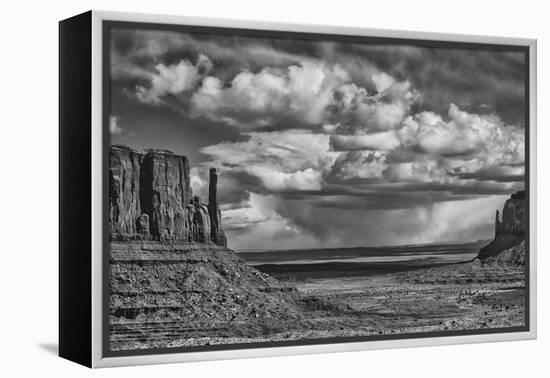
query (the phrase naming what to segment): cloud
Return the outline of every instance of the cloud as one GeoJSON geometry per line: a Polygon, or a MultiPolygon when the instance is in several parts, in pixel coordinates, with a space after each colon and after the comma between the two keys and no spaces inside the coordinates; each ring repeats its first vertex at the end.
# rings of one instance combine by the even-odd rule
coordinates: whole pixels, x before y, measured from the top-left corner
{"type": "Polygon", "coordinates": [[[498,182],[525,182],[525,169],[521,166],[491,166],[489,167],[483,168],[476,171],[465,172],[459,168],[456,172],[450,171],[449,175],[457,177],[463,180],[495,181],[498,182]]]}
{"type": "Polygon", "coordinates": [[[313,235],[306,233],[289,219],[278,214],[277,207],[277,197],[270,195],[262,195],[250,193],[248,199],[241,203],[239,207],[228,210],[222,211],[224,229],[228,237],[229,247],[237,250],[242,249],[257,248],[264,249],[280,249],[291,248],[299,244],[304,248],[310,246],[315,248],[318,244],[318,239],[313,235]]]}
{"type": "Polygon", "coordinates": [[[331,168],[329,178],[336,177],[339,181],[343,181],[355,179],[373,179],[378,182],[387,166],[385,162],[386,156],[384,153],[377,151],[351,151],[340,155],[335,161],[331,168]]]}
{"type": "Polygon", "coordinates": [[[246,169],[247,172],[259,178],[267,189],[276,191],[287,190],[319,190],[322,188],[321,183],[321,173],[311,168],[290,173],[282,172],[274,168],[257,165],[246,169]]]}
{"type": "Polygon", "coordinates": [[[410,114],[412,106],[421,100],[421,94],[412,88],[409,81],[399,82],[384,72],[372,76],[375,82],[376,92],[369,92],[364,88],[352,83],[343,85],[335,90],[336,97],[340,100],[337,104],[335,114],[339,116],[332,121],[339,121],[339,126],[335,132],[343,134],[357,134],[374,133],[393,130],[400,128],[405,118],[410,114]]]}
{"type": "Polygon", "coordinates": [[[409,81],[414,88],[422,93],[425,109],[443,114],[451,102],[463,107],[469,103],[473,108],[483,103],[497,112],[506,123],[524,124],[525,86],[525,56],[522,52],[460,49],[427,48],[409,45],[385,45],[335,42],[331,41],[306,41],[250,37],[234,35],[187,33],[157,30],[117,29],[112,31],[111,54],[111,72],[114,78],[135,88],[136,82],[127,83],[127,79],[136,79],[140,85],[149,79],[150,74],[158,63],[175,64],[182,59],[193,60],[200,54],[208,55],[213,61],[222,62],[214,70],[214,76],[225,83],[244,70],[256,73],[265,67],[284,68],[307,61],[322,61],[329,65],[339,64],[349,75],[350,81],[370,92],[384,91],[391,80],[399,82],[409,81]]]}
{"type": "Polygon", "coordinates": [[[344,83],[347,79],[347,74],[337,65],[329,67],[319,62],[304,61],[297,65],[292,65],[285,69],[266,67],[256,74],[249,71],[239,72],[226,87],[217,77],[209,76],[204,80],[201,87],[193,96],[191,100],[193,114],[233,125],[247,125],[251,128],[259,128],[272,125],[277,118],[286,117],[305,124],[321,124],[327,117],[327,107],[334,102],[333,94],[336,87],[344,83]]]}
{"type": "Polygon", "coordinates": [[[434,159],[424,159],[426,158],[408,162],[396,163],[388,164],[382,175],[388,182],[430,182],[437,183],[446,182],[447,176],[446,170],[442,166],[441,162],[434,159]]]}
{"type": "Polygon", "coordinates": [[[378,131],[385,130],[389,130],[397,128],[408,114],[409,109],[408,104],[401,102],[390,103],[370,102],[366,102],[358,105],[356,111],[357,119],[361,122],[361,126],[368,130],[378,131]]]}
{"type": "Polygon", "coordinates": [[[342,62],[345,69],[350,72],[353,82],[369,85],[362,68],[369,70],[368,78],[373,75],[372,65],[379,72],[385,72],[397,80],[408,80],[415,89],[422,93],[422,110],[433,111],[438,114],[445,113],[450,103],[454,103],[469,111],[475,111],[480,104],[486,104],[479,110],[496,111],[505,123],[523,126],[525,122],[525,54],[521,52],[450,48],[427,48],[409,45],[343,44],[333,43],[331,56],[342,62]]]}
{"type": "Polygon", "coordinates": [[[459,204],[451,201],[430,203],[420,206],[392,209],[371,209],[363,207],[319,207],[316,203],[305,200],[282,200],[276,204],[278,213],[293,223],[302,234],[315,236],[323,246],[355,246],[398,245],[412,243],[420,243],[474,240],[486,238],[494,231],[494,211],[501,208],[507,196],[488,196],[490,197],[462,199],[459,204]]]}
{"type": "Polygon", "coordinates": [[[223,211],[223,222],[225,230],[233,230],[244,229],[254,225],[274,219],[281,223],[284,221],[268,204],[263,196],[253,193],[248,193],[248,200],[240,203],[240,207],[233,208],[223,211]]]}
{"type": "Polygon", "coordinates": [[[352,133],[358,130],[365,132],[378,132],[397,128],[410,111],[411,105],[420,99],[418,93],[411,89],[408,81],[400,82],[385,73],[373,74],[373,81],[377,82],[375,92],[369,93],[366,89],[351,82],[349,73],[338,64],[327,64],[319,60],[307,59],[296,64],[285,67],[264,66],[258,73],[246,70],[237,73],[228,82],[215,75],[206,75],[210,72],[214,73],[212,60],[202,53],[195,64],[185,58],[174,64],[156,64],[142,79],[148,84],[138,84],[135,88],[135,95],[141,102],[156,105],[168,104],[163,100],[168,96],[176,97],[187,92],[189,97],[181,97],[178,107],[189,111],[193,117],[199,117],[245,129],[292,128],[292,124],[316,127],[335,121],[345,120],[338,129],[342,133],[352,133]]]}
{"type": "Polygon", "coordinates": [[[382,73],[372,74],[371,78],[374,83],[376,87],[377,92],[383,92],[389,88],[394,82],[394,78],[384,72],[380,72],[382,73]]]}
{"type": "MultiPolygon", "coordinates": [[[[203,54],[215,61],[223,61],[224,64],[215,68],[218,76],[224,80],[245,68],[255,70],[267,65],[279,67],[286,67],[311,58],[303,54],[298,47],[294,52],[286,51],[280,43],[278,47],[271,46],[268,40],[262,40],[252,37],[247,37],[217,34],[214,39],[208,35],[156,30],[146,30],[118,29],[114,28],[112,32],[111,57],[111,74],[118,79],[136,77],[140,78],[147,77],[139,68],[155,66],[159,61],[178,61],[182,59],[188,59],[203,54]]],[[[296,42],[287,45],[295,46],[296,42]]]]}
{"type": "Polygon", "coordinates": [[[209,167],[217,167],[219,174],[219,199],[232,247],[298,247],[326,245],[345,246],[476,239],[491,233],[494,210],[501,207],[506,194],[523,188],[525,175],[524,62],[521,53],[455,49],[449,50],[409,46],[341,43],[328,41],[310,41],[138,30],[115,30],[111,51],[113,89],[123,105],[113,104],[115,130],[120,129],[119,117],[124,117],[124,138],[133,122],[125,111],[135,109],[134,118],[143,117],[143,128],[157,121],[153,113],[173,129],[185,130],[185,148],[196,147],[198,164],[191,171],[193,192],[206,197],[209,167]]]}
{"type": "MultiPolygon", "coordinates": [[[[287,198],[315,198],[316,203],[323,207],[407,208],[430,203],[460,200],[473,196],[500,194],[518,189],[524,173],[523,137],[519,128],[505,125],[494,115],[478,115],[465,112],[451,104],[447,121],[432,112],[423,112],[408,118],[400,129],[376,133],[349,135],[333,134],[338,131],[338,125],[330,125],[319,132],[304,129],[273,131],[260,131],[244,133],[245,141],[225,142],[203,148],[200,152],[210,157],[210,163],[218,166],[230,175],[240,172],[240,178],[248,181],[247,190],[255,193],[270,194],[278,193],[287,198]],[[250,185],[250,176],[258,180],[250,185]],[[385,192],[382,197],[375,197],[381,192],[385,192]]],[[[238,191],[239,183],[232,184],[238,191]]]]}
{"type": "Polygon", "coordinates": [[[121,134],[123,130],[120,126],[120,118],[119,116],[111,115],[109,117],[109,130],[111,134],[121,134]]]}
{"type": "Polygon", "coordinates": [[[219,165],[222,170],[239,171],[257,178],[264,188],[270,191],[301,190],[320,190],[322,186],[322,176],[325,171],[329,170],[339,153],[331,150],[328,135],[314,133],[309,130],[284,130],[269,132],[251,132],[246,134],[248,140],[239,142],[225,142],[203,148],[200,152],[211,157],[213,164],[219,165]]]}
{"type": "Polygon", "coordinates": [[[136,94],[138,99],[143,103],[158,104],[162,103],[165,96],[170,95],[177,95],[194,88],[203,75],[209,71],[212,67],[212,62],[207,56],[200,54],[195,65],[186,60],[181,60],[179,63],[171,65],[158,64],[154,67],[156,72],[151,74],[150,85],[146,86],[140,85],[136,86],[136,94]]]}
{"type": "Polygon", "coordinates": [[[205,174],[201,175],[199,171],[198,167],[192,167],[190,170],[190,184],[193,194],[198,196],[202,198],[206,198],[208,194],[208,178],[205,174]]]}
{"type": "MultiPolygon", "coordinates": [[[[397,130],[368,134],[364,134],[358,129],[355,134],[345,135],[336,134],[339,128],[331,127],[331,145],[335,151],[377,151],[376,155],[371,154],[347,153],[338,157],[332,171],[336,178],[351,179],[353,173],[359,178],[372,177],[373,172],[379,174],[379,179],[397,183],[421,182],[431,184],[473,188],[480,185],[478,181],[494,181],[501,184],[492,187],[496,194],[505,187],[504,183],[521,182],[524,175],[524,136],[522,128],[506,125],[494,114],[487,115],[469,114],[451,103],[448,113],[449,121],[432,112],[422,112],[407,118],[397,130]]],[[[483,191],[490,188],[485,184],[483,191]]],[[[421,190],[430,190],[429,186],[421,190]]]]}
{"type": "Polygon", "coordinates": [[[426,153],[432,153],[444,156],[471,155],[481,154],[489,164],[509,164],[522,163],[524,159],[524,130],[518,127],[504,125],[500,118],[495,115],[485,115],[471,114],[461,110],[455,105],[451,103],[448,113],[450,120],[446,121],[440,116],[432,112],[422,112],[407,119],[398,134],[403,145],[410,148],[415,147],[426,153]]]}
{"type": "Polygon", "coordinates": [[[346,151],[361,150],[392,150],[400,146],[400,141],[394,132],[390,131],[391,132],[382,132],[370,134],[348,135],[331,135],[331,144],[334,149],[338,151],[348,150],[346,151]]]}

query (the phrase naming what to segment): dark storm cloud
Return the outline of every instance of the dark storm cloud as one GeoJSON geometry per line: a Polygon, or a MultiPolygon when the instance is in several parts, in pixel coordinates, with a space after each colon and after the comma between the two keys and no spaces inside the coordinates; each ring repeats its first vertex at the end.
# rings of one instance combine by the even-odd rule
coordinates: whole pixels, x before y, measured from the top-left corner
{"type": "Polygon", "coordinates": [[[157,64],[162,63],[167,65],[176,64],[182,60],[194,61],[200,54],[207,56],[213,61],[216,75],[223,81],[227,81],[239,72],[246,70],[257,72],[267,65],[278,67],[283,67],[298,63],[307,57],[306,51],[312,49],[312,45],[305,43],[301,44],[294,41],[280,41],[269,39],[239,37],[216,35],[214,39],[211,34],[189,34],[166,31],[136,30],[121,30],[112,30],[113,40],[111,47],[112,67],[112,74],[116,77],[128,77],[143,78],[147,76],[147,72],[157,64]]]}
{"type": "Polygon", "coordinates": [[[408,209],[371,209],[367,212],[361,211],[356,211],[352,208],[342,208],[321,207],[302,201],[288,200],[282,201],[278,208],[282,216],[291,219],[301,232],[315,235],[324,245],[331,246],[389,245],[440,241],[475,240],[486,237],[492,230],[494,213],[486,214],[487,207],[492,208],[502,201],[502,197],[492,197],[487,199],[478,199],[467,201],[462,201],[460,207],[448,202],[432,204],[408,209]],[[475,226],[469,225],[465,222],[473,222],[475,226]]]}
{"type": "MultiPolygon", "coordinates": [[[[332,44],[327,50],[335,57],[349,56],[352,63],[359,58],[366,59],[380,69],[401,80],[409,80],[423,95],[422,109],[433,110],[438,113],[444,113],[450,103],[454,103],[469,111],[482,112],[496,112],[507,123],[524,125],[525,101],[524,82],[525,68],[524,54],[512,52],[487,51],[475,49],[451,49],[404,46],[348,45],[332,44]]],[[[356,78],[361,81],[361,71],[357,69],[356,78]]]]}
{"type": "MultiPolygon", "coordinates": [[[[495,111],[508,123],[524,124],[524,76],[525,68],[524,55],[520,53],[463,49],[449,49],[394,45],[348,44],[327,41],[323,42],[261,38],[215,36],[197,33],[192,35],[173,32],[142,30],[114,30],[112,48],[112,75],[117,78],[132,78],[145,81],[149,76],[153,67],[160,62],[166,65],[175,64],[183,60],[193,61],[201,54],[208,56],[214,63],[215,76],[226,82],[242,71],[258,72],[266,66],[275,67],[287,67],[312,59],[321,59],[327,62],[340,64],[350,72],[354,82],[368,89],[375,89],[370,76],[377,71],[384,71],[401,81],[408,80],[424,95],[423,107],[443,114],[451,103],[455,103],[467,110],[486,112],[495,111]]],[[[125,84],[131,86],[131,81],[125,84]]]]}
{"type": "MultiPolygon", "coordinates": [[[[285,77],[284,70],[291,66],[301,67],[305,64],[322,61],[328,70],[336,65],[346,70],[352,82],[369,91],[377,90],[372,76],[384,71],[399,82],[408,82],[422,94],[422,99],[410,104],[412,110],[431,110],[443,115],[451,102],[465,110],[480,113],[497,113],[506,123],[523,125],[524,121],[524,68],[523,55],[518,53],[464,49],[446,49],[409,46],[386,46],[288,40],[261,38],[217,36],[202,34],[185,34],[173,32],[158,32],[143,30],[114,30],[112,48],[112,74],[119,84],[131,91],[137,87],[146,88],[159,72],[159,66],[168,69],[186,61],[195,66],[202,55],[211,61],[210,73],[203,69],[199,76],[204,77],[207,73],[218,80],[220,85],[232,87],[230,82],[245,71],[257,76],[268,67],[284,72],[267,72],[276,77],[285,77]]],[[[278,127],[297,127],[286,120],[280,120],[286,114],[278,107],[256,109],[244,102],[241,109],[238,103],[227,104],[221,115],[211,120],[231,119],[239,112],[242,117],[237,120],[245,124],[256,120],[271,128],[274,119],[279,120],[278,127]]],[[[188,93],[181,91],[176,95],[167,92],[166,104],[181,106],[184,112],[189,112],[188,93]]],[[[211,107],[197,113],[207,117],[221,110],[211,107]]],[[[314,123],[331,120],[328,114],[322,119],[314,117],[307,118],[314,123]]],[[[227,98],[241,98],[243,93],[233,90],[227,98]]],[[[341,96],[341,92],[335,91],[328,95],[341,96]]],[[[333,108],[336,113],[341,115],[341,109],[333,108]]],[[[257,80],[253,85],[262,85],[257,80]]]]}
{"type": "Polygon", "coordinates": [[[110,109],[112,141],[140,148],[164,148],[191,157],[193,193],[206,197],[209,167],[216,167],[219,173],[219,199],[233,248],[266,246],[372,245],[482,238],[490,229],[493,213],[508,193],[524,188],[524,56],[520,53],[469,49],[453,49],[282,39],[158,31],[114,29],[111,47],[112,100],[110,109]]]}
{"type": "Polygon", "coordinates": [[[261,193],[262,189],[261,180],[257,177],[242,171],[236,170],[232,170],[231,168],[223,171],[225,172],[224,177],[220,180],[219,197],[223,199],[223,203],[228,204],[243,203],[241,202],[247,200],[250,192],[261,193]]]}
{"type": "Polygon", "coordinates": [[[379,179],[375,184],[371,179],[350,181],[343,184],[336,184],[328,185],[321,190],[289,190],[279,193],[280,198],[291,200],[298,200],[316,204],[314,206],[344,209],[407,209],[434,203],[469,200],[480,198],[490,195],[503,195],[523,188],[523,183],[504,179],[500,180],[490,180],[472,181],[462,186],[454,184],[430,183],[401,183],[392,185],[381,184],[379,179]],[[503,182],[512,184],[508,186],[501,186],[503,182]]]}
{"type": "Polygon", "coordinates": [[[490,167],[492,168],[483,169],[478,171],[465,173],[448,173],[452,176],[455,176],[463,180],[495,181],[498,182],[514,182],[523,183],[525,180],[525,174],[517,174],[513,173],[514,169],[509,169],[509,167],[490,167]]]}

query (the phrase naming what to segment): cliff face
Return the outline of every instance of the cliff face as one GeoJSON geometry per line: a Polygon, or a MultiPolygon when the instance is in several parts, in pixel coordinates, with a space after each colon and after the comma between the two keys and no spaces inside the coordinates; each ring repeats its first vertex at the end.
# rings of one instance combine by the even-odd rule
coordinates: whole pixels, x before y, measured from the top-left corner
{"type": "Polygon", "coordinates": [[[130,149],[118,148],[112,147],[110,151],[109,192],[109,205],[110,234],[131,235],[140,234],[137,230],[137,220],[142,214],[140,197],[141,167],[143,160],[143,156],[130,149]]]}
{"type": "Polygon", "coordinates": [[[495,237],[493,241],[481,249],[478,257],[483,260],[494,257],[505,251],[515,247],[524,241],[525,237],[525,195],[523,190],[513,194],[505,203],[502,213],[502,219],[500,219],[499,212],[496,212],[495,227],[495,237]]]}
{"type": "Polygon", "coordinates": [[[215,170],[211,170],[210,192],[214,194],[214,198],[210,198],[208,205],[202,203],[199,197],[193,197],[190,185],[190,168],[188,159],[168,151],[154,150],[139,152],[123,146],[111,146],[110,151],[109,189],[110,202],[109,215],[111,240],[147,240],[214,243],[226,247],[226,239],[221,226],[221,214],[219,210],[216,195],[217,176],[215,170]]]}

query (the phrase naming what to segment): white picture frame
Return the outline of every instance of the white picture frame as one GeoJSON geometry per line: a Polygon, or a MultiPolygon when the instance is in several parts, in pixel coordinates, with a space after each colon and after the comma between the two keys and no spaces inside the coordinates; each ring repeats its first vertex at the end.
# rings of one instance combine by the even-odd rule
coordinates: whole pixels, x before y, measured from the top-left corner
{"type": "MultiPolygon", "coordinates": [[[[91,333],[89,341],[91,345],[89,359],[81,363],[95,368],[150,364],[262,357],[334,352],[361,351],[392,348],[402,348],[533,339],[537,336],[536,270],[537,250],[536,225],[537,203],[536,119],[537,115],[536,102],[537,40],[529,39],[435,33],[428,33],[362,28],[258,22],[252,21],[114,12],[92,11],[85,15],[89,18],[91,29],[90,54],[91,58],[91,110],[90,130],[91,156],[90,178],[91,186],[91,229],[89,233],[91,259],[90,263],[91,277],[90,287],[91,333]],[[104,312],[105,284],[103,274],[105,265],[104,254],[105,243],[104,226],[105,213],[104,198],[105,129],[104,76],[104,22],[118,22],[164,24],[236,29],[244,29],[337,35],[344,35],[433,41],[455,43],[496,44],[522,46],[529,50],[529,96],[527,101],[529,118],[528,167],[529,228],[528,292],[529,326],[527,331],[508,333],[465,334],[461,335],[415,338],[403,337],[381,340],[309,345],[285,346],[186,352],[177,352],[116,356],[111,357],[104,354],[104,312]]],[[[74,331],[76,336],[81,329],[74,331]]]]}

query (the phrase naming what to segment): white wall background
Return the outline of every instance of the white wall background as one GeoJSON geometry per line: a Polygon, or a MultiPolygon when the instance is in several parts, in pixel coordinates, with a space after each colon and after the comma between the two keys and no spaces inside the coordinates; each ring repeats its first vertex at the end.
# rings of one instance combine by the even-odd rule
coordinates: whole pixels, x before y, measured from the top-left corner
{"type": "Polygon", "coordinates": [[[361,1],[341,0],[324,1],[288,0],[206,0],[202,1],[164,0],[29,1],[18,0],[2,2],[0,76],[0,178],[0,236],[0,375],[6,377],[29,376],[78,377],[82,376],[187,377],[347,377],[365,376],[404,377],[489,377],[547,376],[550,329],[548,314],[548,289],[550,285],[545,257],[548,240],[542,213],[548,212],[548,167],[550,152],[545,143],[550,140],[547,123],[549,115],[546,106],[550,100],[549,50],[546,45],[550,40],[549,8],[544,1],[497,1],[463,0],[459,1],[397,0],[361,1]],[[247,19],[300,23],[310,23],[377,28],[538,38],[539,42],[538,78],[539,194],[538,248],[539,264],[539,341],[485,344],[246,360],[109,369],[93,372],[55,356],[57,337],[57,227],[58,220],[57,153],[58,146],[57,117],[58,66],[57,21],[90,9],[95,9],[247,19]]]}

